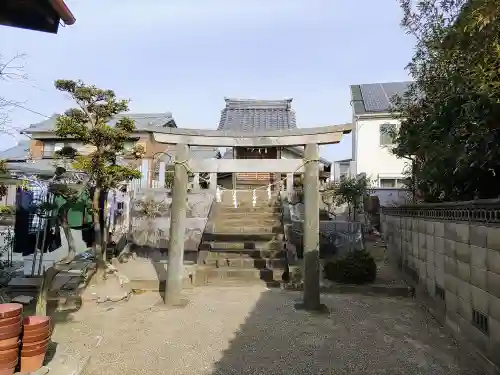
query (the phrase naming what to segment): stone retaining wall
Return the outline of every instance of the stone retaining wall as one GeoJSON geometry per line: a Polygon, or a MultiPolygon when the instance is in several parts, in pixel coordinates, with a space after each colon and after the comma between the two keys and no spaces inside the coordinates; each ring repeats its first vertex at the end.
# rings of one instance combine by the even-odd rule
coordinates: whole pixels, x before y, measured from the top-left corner
{"type": "MultiPolygon", "coordinates": [[[[129,236],[129,240],[133,245],[164,250],[168,248],[170,221],[170,205],[172,200],[169,189],[141,189],[131,201],[131,223],[129,236]],[[143,212],[144,206],[139,202],[145,202],[152,199],[156,204],[154,208],[157,212],[153,220],[146,217],[143,212]]],[[[188,192],[188,205],[186,215],[186,230],[184,247],[185,251],[197,252],[201,239],[203,233],[205,229],[210,211],[214,198],[214,192],[210,190],[201,190],[194,192],[188,192]]]]}
{"type": "MultiPolygon", "coordinates": [[[[319,242],[320,248],[320,257],[329,257],[333,255],[342,255],[354,250],[360,250],[364,249],[363,226],[362,222],[350,222],[337,218],[334,220],[323,220],[320,218],[319,228],[320,236],[319,242]],[[335,248],[335,253],[331,252],[335,248]]],[[[285,200],[282,201],[282,209],[285,237],[288,246],[292,244],[293,250],[298,257],[302,259],[303,253],[304,213],[304,205],[300,203],[294,205],[290,204],[285,200]]]]}
{"type": "Polygon", "coordinates": [[[428,205],[393,207],[382,207],[382,230],[387,242],[389,256],[430,296],[429,303],[441,311],[444,324],[453,330],[455,334],[471,342],[496,365],[500,365],[500,201],[477,201],[454,204],[428,205]]]}

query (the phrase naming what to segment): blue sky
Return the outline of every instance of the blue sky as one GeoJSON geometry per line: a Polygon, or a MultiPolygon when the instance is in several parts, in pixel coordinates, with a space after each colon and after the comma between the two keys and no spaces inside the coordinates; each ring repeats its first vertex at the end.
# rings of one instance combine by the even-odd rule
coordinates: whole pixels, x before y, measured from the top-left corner
{"type": "MultiPolygon", "coordinates": [[[[75,25],[63,28],[55,35],[0,26],[0,53],[7,58],[17,53],[26,53],[24,72],[30,77],[25,81],[0,82],[0,96],[21,102],[25,107],[45,115],[62,112],[72,105],[71,101],[53,88],[53,81],[60,78],[80,79],[103,88],[113,88],[118,96],[131,99],[130,110],[134,112],[172,112],[179,127],[216,129],[225,97],[268,99],[292,98],[299,128],[351,122],[350,84],[408,80],[404,67],[411,57],[414,42],[399,26],[401,12],[397,0],[105,0],[66,0],[77,21],[75,25]]],[[[350,137],[346,137],[341,144],[326,146],[321,150],[322,156],[332,160],[350,157],[351,151],[350,137]]],[[[18,108],[11,112],[11,126],[22,128],[45,119],[37,114],[18,108]]],[[[0,150],[15,145],[16,139],[0,135],[0,150]]]]}

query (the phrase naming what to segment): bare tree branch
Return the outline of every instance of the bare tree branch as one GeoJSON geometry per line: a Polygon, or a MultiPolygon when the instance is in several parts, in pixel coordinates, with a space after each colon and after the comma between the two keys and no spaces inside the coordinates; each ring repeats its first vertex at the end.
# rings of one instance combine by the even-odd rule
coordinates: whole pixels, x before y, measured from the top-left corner
{"type": "MultiPolygon", "coordinates": [[[[25,54],[17,54],[9,59],[4,59],[0,53],[0,81],[21,80],[27,79],[27,75],[23,73],[25,54]]],[[[0,132],[13,136],[17,133],[17,129],[9,126],[10,120],[9,112],[11,112],[20,103],[4,98],[6,97],[0,97],[0,132]]]]}
{"type": "Polygon", "coordinates": [[[27,79],[27,75],[22,72],[25,66],[24,60],[26,56],[23,54],[18,54],[13,57],[3,62],[3,57],[4,56],[0,55],[0,79],[4,80],[23,79],[27,79]]]}

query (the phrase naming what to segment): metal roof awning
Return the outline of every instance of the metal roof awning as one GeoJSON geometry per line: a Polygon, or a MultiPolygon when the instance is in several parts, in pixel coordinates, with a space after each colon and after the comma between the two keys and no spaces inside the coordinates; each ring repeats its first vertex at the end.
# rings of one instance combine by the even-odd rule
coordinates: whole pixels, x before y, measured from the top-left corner
{"type": "Polygon", "coordinates": [[[2,0],[0,3],[0,25],[3,25],[57,34],[60,22],[62,21],[67,25],[73,25],[76,21],[73,15],[66,5],[63,0],[2,0]]]}

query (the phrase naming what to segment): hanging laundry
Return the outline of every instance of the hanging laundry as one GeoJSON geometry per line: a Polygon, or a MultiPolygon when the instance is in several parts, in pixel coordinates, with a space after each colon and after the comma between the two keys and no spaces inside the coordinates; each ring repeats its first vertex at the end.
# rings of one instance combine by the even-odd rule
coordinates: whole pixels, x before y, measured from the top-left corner
{"type": "Polygon", "coordinates": [[[19,187],[16,193],[16,218],[14,230],[15,234],[15,239],[13,252],[27,256],[34,254],[36,248],[41,249],[45,252],[52,252],[61,246],[60,234],[54,220],[51,224],[47,223],[48,219],[37,214],[37,209],[44,200],[50,199],[50,195],[41,188],[31,187],[29,191],[25,188],[19,187]],[[47,233],[44,240],[44,233],[47,227],[47,233]]]}
{"type": "Polygon", "coordinates": [[[92,247],[95,241],[95,231],[94,227],[92,223],[84,225],[81,229],[82,233],[82,239],[85,243],[87,247],[92,247]]]}
{"type": "MultiPolygon", "coordinates": [[[[75,202],[70,205],[66,219],[70,228],[75,229],[81,229],[82,227],[92,223],[91,204],[88,193],[85,190],[78,198],[75,202]]],[[[67,203],[66,199],[60,196],[56,196],[54,200],[55,205],[60,208],[67,203]]]]}
{"type": "Polygon", "coordinates": [[[106,209],[107,213],[106,222],[108,226],[110,234],[114,229],[116,210],[116,192],[113,188],[108,192],[106,202],[106,209]]]}
{"type": "Polygon", "coordinates": [[[55,220],[51,220],[47,228],[47,231],[44,239],[44,231],[38,232],[37,249],[41,250],[45,253],[47,252],[51,252],[56,250],[62,246],[61,235],[59,226],[56,224],[55,220]]]}
{"type": "Polygon", "coordinates": [[[22,254],[27,253],[27,255],[35,253],[35,244],[31,241],[29,233],[30,221],[30,210],[32,206],[33,198],[33,192],[24,190],[22,187],[18,187],[16,194],[16,217],[14,229],[15,239],[13,252],[15,253],[22,254]]]}

